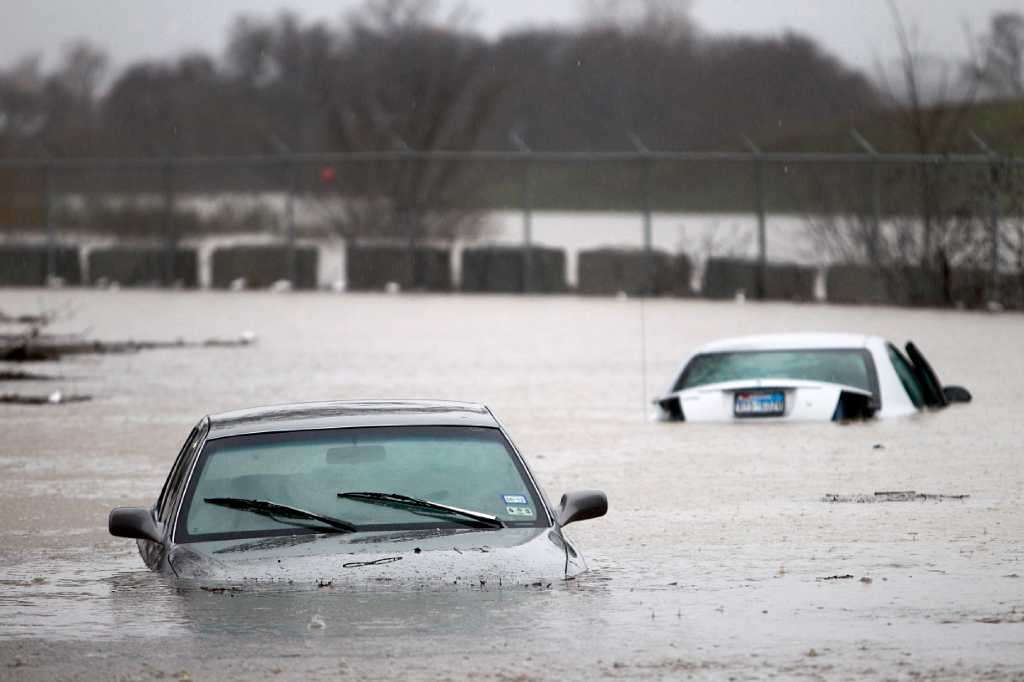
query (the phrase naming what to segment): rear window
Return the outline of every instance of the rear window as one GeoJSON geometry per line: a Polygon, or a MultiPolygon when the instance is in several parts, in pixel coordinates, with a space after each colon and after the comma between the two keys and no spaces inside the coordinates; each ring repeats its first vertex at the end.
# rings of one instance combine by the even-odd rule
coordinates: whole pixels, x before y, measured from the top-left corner
{"type": "Polygon", "coordinates": [[[707,353],[695,356],[686,367],[674,386],[674,391],[718,383],[745,380],[783,379],[817,381],[847,385],[875,393],[873,370],[869,354],[862,349],[820,349],[815,350],[746,351],[740,352],[707,353]]]}

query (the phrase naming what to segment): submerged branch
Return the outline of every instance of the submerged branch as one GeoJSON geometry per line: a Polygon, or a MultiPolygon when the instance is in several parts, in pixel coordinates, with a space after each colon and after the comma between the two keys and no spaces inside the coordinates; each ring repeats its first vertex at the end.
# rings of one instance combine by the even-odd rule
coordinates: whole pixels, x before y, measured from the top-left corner
{"type": "Polygon", "coordinates": [[[0,361],[19,362],[46,361],[56,361],[67,355],[100,354],[123,354],[156,349],[211,347],[225,348],[250,346],[255,343],[256,337],[249,331],[234,339],[210,339],[199,342],[188,342],[182,339],[171,341],[104,341],[84,339],[73,336],[39,335],[0,335],[0,361]]]}

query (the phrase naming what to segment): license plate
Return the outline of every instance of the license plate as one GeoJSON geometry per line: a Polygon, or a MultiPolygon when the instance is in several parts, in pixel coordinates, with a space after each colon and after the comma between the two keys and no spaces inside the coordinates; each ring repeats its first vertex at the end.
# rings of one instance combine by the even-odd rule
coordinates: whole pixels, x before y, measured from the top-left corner
{"type": "Polygon", "coordinates": [[[734,401],[734,414],[738,417],[757,417],[780,416],[785,413],[785,395],[783,391],[746,391],[736,393],[734,401]]]}

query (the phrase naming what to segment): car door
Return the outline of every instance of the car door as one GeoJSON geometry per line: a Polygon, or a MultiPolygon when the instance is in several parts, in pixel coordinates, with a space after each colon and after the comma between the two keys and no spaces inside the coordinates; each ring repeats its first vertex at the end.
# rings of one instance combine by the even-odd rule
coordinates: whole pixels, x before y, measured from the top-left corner
{"type": "Polygon", "coordinates": [[[207,419],[204,419],[192,429],[181,449],[169,474],[156,504],[153,509],[154,518],[164,540],[161,544],[145,540],[139,540],[139,548],[146,563],[151,567],[157,567],[161,564],[170,540],[177,511],[180,505],[181,497],[201,445],[205,438],[209,428],[207,419]]]}
{"type": "Polygon", "coordinates": [[[923,354],[913,342],[908,342],[905,347],[907,355],[911,362],[920,384],[924,390],[924,401],[930,407],[946,407],[948,402],[939,379],[923,354]]]}

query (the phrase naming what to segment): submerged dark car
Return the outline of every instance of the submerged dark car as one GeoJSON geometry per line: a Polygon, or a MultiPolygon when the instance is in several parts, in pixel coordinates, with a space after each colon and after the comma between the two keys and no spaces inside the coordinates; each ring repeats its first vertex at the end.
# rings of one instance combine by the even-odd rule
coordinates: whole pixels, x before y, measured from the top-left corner
{"type": "Polygon", "coordinates": [[[173,466],[157,502],[152,508],[116,508],[110,512],[109,531],[114,536],[135,538],[147,567],[186,578],[220,581],[310,581],[325,582],[396,581],[511,584],[571,577],[587,569],[583,558],[562,532],[566,524],[606,514],[606,495],[595,491],[567,493],[555,508],[544,497],[526,463],[490,410],[479,404],[431,401],[346,401],[275,406],[206,416],[191,432],[173,466]]]}

